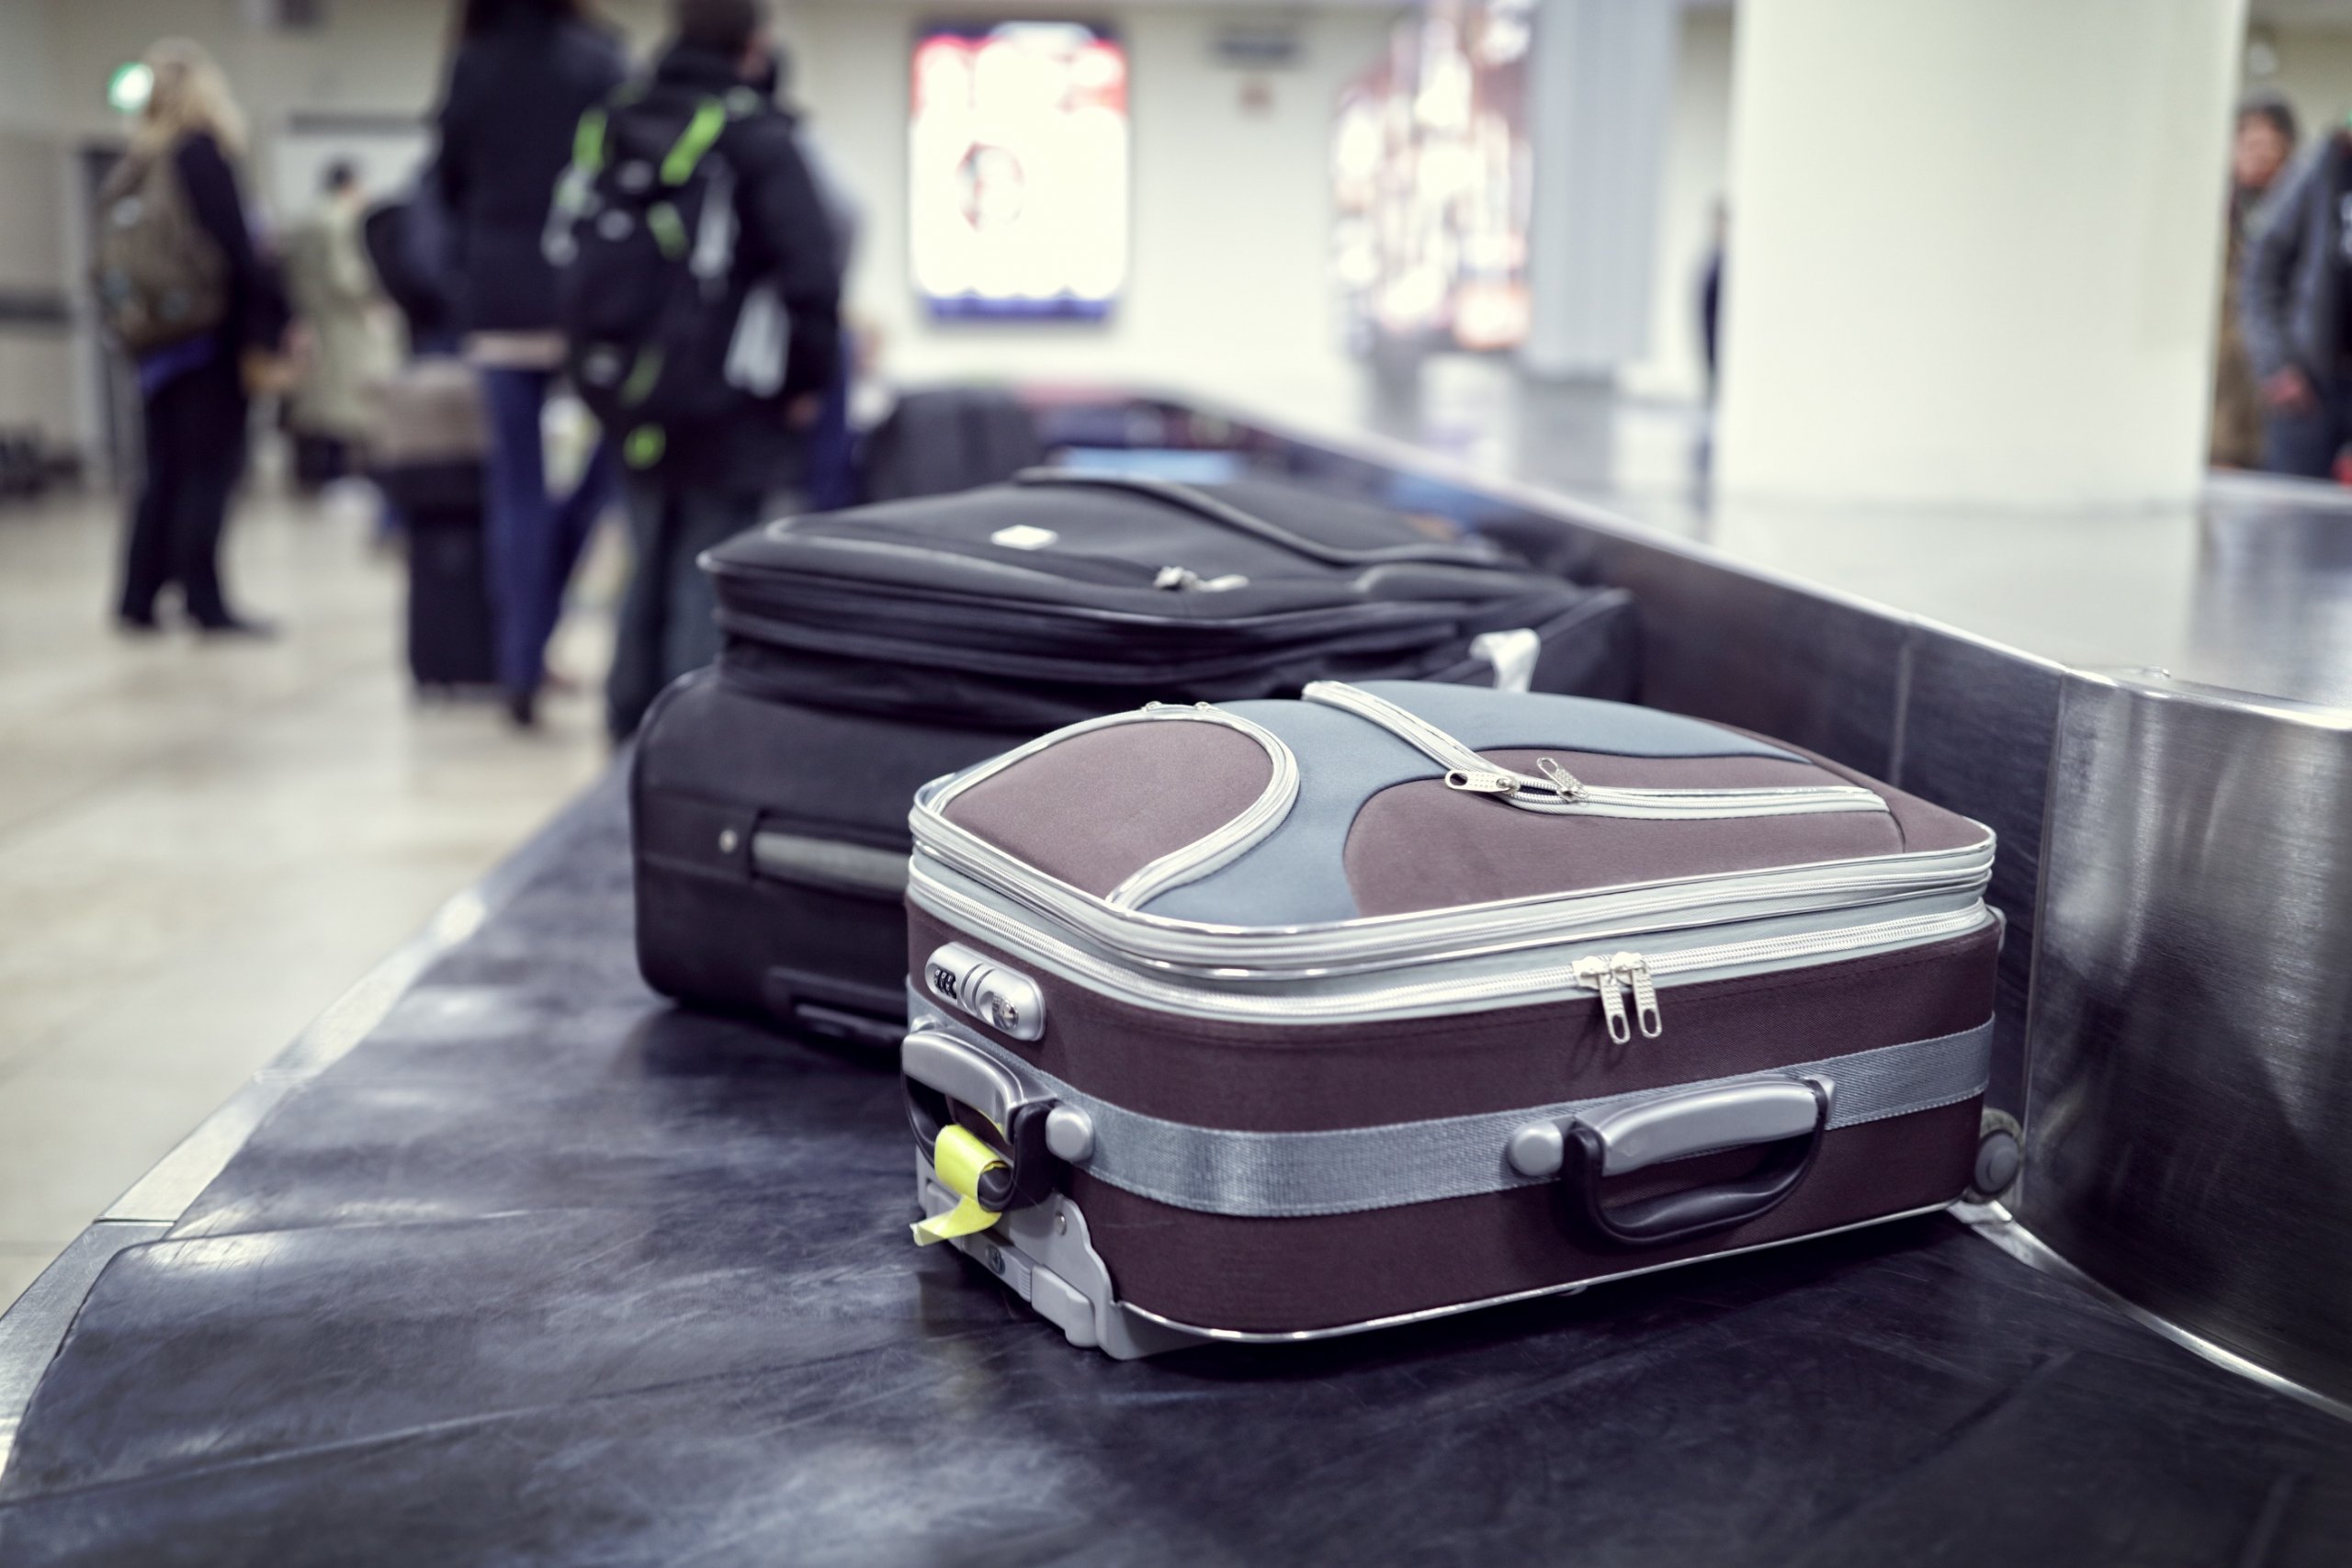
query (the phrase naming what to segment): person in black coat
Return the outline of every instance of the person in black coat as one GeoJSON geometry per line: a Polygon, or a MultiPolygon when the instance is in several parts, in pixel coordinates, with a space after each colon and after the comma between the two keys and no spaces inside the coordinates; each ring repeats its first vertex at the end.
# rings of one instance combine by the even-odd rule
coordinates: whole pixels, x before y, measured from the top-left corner
{"type": "Polygon", "coordinates": [[[794,118],[761,90],[781,74],[782,53],[771,37],[763,0],[672,0],[675,39],[660,59],[639,101],[642,112],[686,118],[696,104],[725,97],[737,107],[709,153],[731,174],[739,228],[729,296],[737,310],[757,291],[783,309],[789,344],[773,387],[737,391],[715,418],[667,432],[658,458],[628,469],[624,483],[635,561],[621,614],[607,694],[607,724],[616,741],[633,734],[653,697],[670,680],[712,660],[719,647],[712,588],[695,562],[702,551],[758,523],[770,495],[802,484],[807,433],[836,376],[840,354],[838,246],[835,228],[799,148],[794,118]]]}
{"type": "Polygon", "coordinates": [[[118,618],[124,630],[145,634],[158,629],[157,603],[164,590],[176,584],[185,612],[202,632],[214,635],[267,635],[268,626],[233,612],[222,586],[219,558],[232,492],[242,471],[247,446],[248,402],[243,367],[247,350],[276,351],[288,324],[282,287],[254,244],[233,159],[242,151],[243,124],[217,68],[198,45],[167,39],[145,56],[153,85],[126,159],[170,158],[193,217],[224,261],[227,311],[212,330],[145,354],[136,363],[142,404],[143,476],[129,525],[118,618]]]}
{"type": "Polygon", "coordinates": [[[500,678],[516,723],[534,724],[548,642],[560,617],[564,591],[591,530],[614,493],[615,466],[601,446],[574,491],[560,500],[548,492],[539,420],[563,352],[556,329],[554,274],[542,248],[553,196],[582,114],[602,103],[627,75],[618,41],[586,18],[580,0],[461,0],[459,39],[441,108],[434,176],[454,259],[453,298],[468,355],[481,369],[492,429],[484,507],[491,596],[497,618],[500,678]]]}

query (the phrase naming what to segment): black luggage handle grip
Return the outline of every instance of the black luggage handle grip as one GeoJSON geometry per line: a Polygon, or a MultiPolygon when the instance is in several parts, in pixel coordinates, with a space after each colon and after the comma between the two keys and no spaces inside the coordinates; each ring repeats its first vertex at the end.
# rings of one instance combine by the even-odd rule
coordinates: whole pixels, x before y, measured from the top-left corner
{"type": "Polygon", "coordinates": [[[1180,482],[1145,476],[1035,468],[1017,472],[1012,482],[1026,486],[1094,487],[1149,497],[1307,558],[1332,566],[1365,566],[1390,563],[1418,563],[1492,570],[1506,565],[1489,552],[1474,546],[1407,544],[1367,550],[1349,550],[1306,538],[1218,498],[1180,482]]]}
{"type": "Polygon", "coordinates": [[[1563,1193],[1570,1216],[1589,1241],[1611,1248],[1647,1248],[1671,1245],[1737,1226],[1771,1212],[1795,1192],[1813,1167],[1827,1127],[1831,1100],[1828,1087],[1819,1080],[1769,1079],[1717,1086],[1663,1096],[1569,1120],[1564,1126],[1523,1129],[1513,1140],[1511,1162],[1521,1168],[1548,1154],[1546,1133],[1556,1138],[1563,1193]],[[1758,1170],[1739,1179],[1618,1204],[1604,1201],[1605,1179],[1692,1155],[1748,1146],[1766,1146],[1774,1152],[1758,1170]]]}

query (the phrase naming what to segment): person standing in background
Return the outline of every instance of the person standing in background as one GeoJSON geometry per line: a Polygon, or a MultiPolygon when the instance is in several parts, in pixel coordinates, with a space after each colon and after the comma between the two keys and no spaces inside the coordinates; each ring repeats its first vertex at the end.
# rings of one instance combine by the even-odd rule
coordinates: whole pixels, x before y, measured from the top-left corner
{"type": "Polygon", "coordinates": [[[2249,231],[2262,200],[2291,159],[2299,135],[2292,107],[2275,94],[2245,99],[2237,109],[2232,155],[2232,176],[2225,221],[2225,252],[2215,366],[2215,399],[2208,459],[2215,467],[2251,468],[2260,464],[2263,453],[2264,403],[2242,332],[2240,279],[2249,231]]]}
{"type": "Polygon", "coordinates": [[[322,201],[285,239],[285,272],[295,313],[309,332],[310,354],[292,394],[290,422],[297,442],[313,445],[320,454],[311,463],[297,462],[298,473],[314,473],[322,481],[352,472],[354,446],[364,445],[374,412],[370,389],[393,369],[394,356],[385,315],[385,301],[363,249],[359,229],[366,198],[356,166],[346,161],[336,161],[326,172],[322,201]]]}
{"type": "Polygon", "coordinates": [[[143,470],[138,500],[130,518],[118,616],[123,629],[139,634],[158,630],[157,600],[166,587],[177,585],[186,615],[208,636],[268,636],[271,626],[232,611],[220,580],[220,557],[232,493],[243,470],[247,445],[248,400],[243,369],[248,354],[275,354],[286,332],[287,314],[279,281],[255,248],[234,163],[244,151],[243,120],[217,66],[198,44],[174,39],[156,43],[143,59],[153,83],[127,152],[100,202],[110,211],[155,160],[168,160],[187,212],[214,256],[222,309],[215,325],[137,356],[136,370],[141,400],[143,470]]]}
{"type": "Polygon", "coordinates": [[[2278,179],[2252,220],[2240,276],[2240,324],[2264,408],[2264,468],[2285,474],[2327,479],[2352,430],[2352,312],[2345,297],[2352,283],[2352,226],[2346,223],[2346,202],[2352,197],[2352,131],[2340,128],[2323,137],[2278,179]]]}
{"type": "Polygon", "coordinates": [[[724,362],[695,367],[722,411],[665,433],[657,456],[632,463],[624,484],[633,558],[607,691],[607,726],[616,742],[629,738],[664,684],[715,658],[718,646],[714,592],[696,559],[704,550],[757,524],[769,495],[806,485],[807,434],[839,369],[839,237],[797,142],[795,120],[760,89],[781,75],[783,62],[760,0],[671,0],[674,36],[640,92],[611,112],[660,123],[688,123],[714,104],[729,106],[706,157],[725,170],[737,229],[722,316],[736,325],[724,362]],[[749,370],[740,363],[754,297],[767,314],[780,307],[782,362],[749,370]]]}
{"type": "Polygon", "coordinates": [[[460,0],[458,39],[438,121],[435,185],[451,227],[456,300],[468,355],[480,368],[492,430],[485,501],[490,588],[498,625],[499,674],[510,715],[519,728],[535,725],[547,650],[571,576],[595,521],[612,499],[616,475],[608,451],[600,444],[572,493],[559,500],[548,493],[541,427],[543,410],[564,349],[556,328],[553,272],[541,249],[557,181],[569,161],[580,119],[623,82],[627,69],[618,41],[590,20],[581,0],[460,0]]]}

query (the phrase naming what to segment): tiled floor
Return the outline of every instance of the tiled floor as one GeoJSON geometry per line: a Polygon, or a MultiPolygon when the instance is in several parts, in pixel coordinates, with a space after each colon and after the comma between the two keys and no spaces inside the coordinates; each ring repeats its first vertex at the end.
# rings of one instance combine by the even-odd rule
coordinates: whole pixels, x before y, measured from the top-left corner
{"type": "MultiPolygon", "coordinates": [[[[115,502],[96,496],[0,510],[0,1307],[14,1298],[57,1250],[356,978],[522,839],[603,766],[605,750],[593,696],[554,699],[541,734],[518,737],[490,706],[417,705],[400,662],[401,562],[372,550],[358,513],[266,499],[247,503],[232,535],[231,592],[286,631],[269,645],[203,645],[186,634],[133,642],[114,636],[105,617],[118,530],[115,502]]],[[[594,609],[571,615],[558,642],[558,667],[593,677],[605,661],[605,618],[594,609]]],[[[597,562],[584,581],[609,581],[609,562],[597,562]]]]}

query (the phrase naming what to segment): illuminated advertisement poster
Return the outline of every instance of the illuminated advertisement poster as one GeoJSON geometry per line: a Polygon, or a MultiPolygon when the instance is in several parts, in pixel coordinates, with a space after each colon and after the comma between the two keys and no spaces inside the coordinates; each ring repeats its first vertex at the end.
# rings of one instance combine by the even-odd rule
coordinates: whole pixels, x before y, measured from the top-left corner
{"type": "Polygon", "coordinates": [[[910,265],[915,286],[936,317],[1102,319],[1126,280],[1129,242],[1127,67],[1125,51],[1106,28],[1067,22],[1006,22],[999,24],[941,23],[922,29],[912,57],[910,197],[910,265]]]}
{"type": "Polygon", "coordinates": [[[1385,58],[1341,94],[1334,133],[1334,266],[1351,343],[1361,350],[1384,338],[1430,347],[1490,351],[1516,348],[1528,332],[1527,237],[1532,186],[1525,107],[1532,0],[1430,0],[1424,9],[1398,25],[1385,58]]]}

